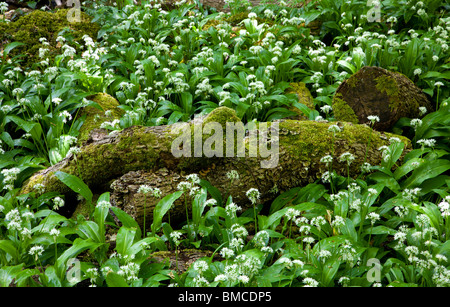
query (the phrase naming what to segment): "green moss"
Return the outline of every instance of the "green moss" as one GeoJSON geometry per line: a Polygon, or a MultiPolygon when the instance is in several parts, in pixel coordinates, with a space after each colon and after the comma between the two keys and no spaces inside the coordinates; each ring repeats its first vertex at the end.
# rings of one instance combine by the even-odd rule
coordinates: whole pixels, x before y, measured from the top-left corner
{"type": "Polygon", "coordinates": [[[390,103],[389,104],[390,109],[391,111],[397,108],[398,108],[399,104],[400,104],[399,97],[399,90],[398,85],[395,79],[395,78],[392,77],[388,75],[383,75],[375,79],[376,83],[376,89],[381,92],[385,92],[389,98],[390,103]]]}
{"type": "Polygon", "coordinates": [[[241,121],[239,117],[237,116],[236,111],[230,108],[226,107],[219,107],[210,112],[203,122],[203,126],[207,123],[214,122],[220,123],[221,124],[223,128],[225,128],[227,122],[239,122],[241,121]]]}
{"type": "Polygon", "coordinates": [[[208,30],[210,27],[214,27],[221,23],[218,19],[210,19],[203,25],[202,30],[204,31],[208,30]]]}
{"type": "MultiPolygon", "coordinates": [[[[156,136],[148,132],[148,127],[135,126],[122,131],[116,144],[109,144],[111,143],[84,146],[82,151],[77,158],[83,180],[92,184],[97,185],[104,183],[104,181],[117,175],[122,174],[128,171],[140,169],[150,169],[154,167],[156,162],[159,157],[159,153],[154,148],[158,147],[156,143],[156,136]]],[[[73,160],[69,171],[76,174],[78,168],[73,160]]]]}
{"type": "Polygon", "coordinates": [[[313,121],[294,121],[288,120],[280,123],[279,128],[282,133],[288,133],[285,138],[280,138],[280,148],[282,148],[288,152],[290,157],[296,159],[300,159],[305,162],[309,162],[314,157],[321,157],[332,151],[332,135],[327,131],[329,124],[321,123],[313,121]]]}
{"type": "Polygon", "coordinates": [[[332,105],[335,118],[339,120],[339,121],[350,122],[356,124],[360,123],[359,122],[358,118],[352,108],[342,99],[341,100],[342,94],[338,94],[333,97],[333,100],[332,105]]]}
{"type": "Polygon", "coordinates": [[[237,25],[238,24],[243,20],[248,18],[248,12],[241,12],[237,13],[225,18],[225,21],[233,25],[237,25]]]}
{"type": "MultiPolygon", "coordinates": [[[[24,67],[29,67],[33,64],[42,60],[39,56],[39,48],[46,47],[38,41],[42,37],[46,38],[50,45],[46,48],[50,49],[47,56],[51,62],[57,54],[61,53],[61,45],[55,41],[61,31],[69,32],[73,41],[82,42],[82,37],[86,34],[95,39],[100,28],[98,24],[91,22],[91,17],[81,11],[81,21],[70,23],[67,17],[69,9],[64,9],[53,13],[36,10],[18,19],[17,21],[8,23],[0,23],[0,40],[5,44],[12,42],[21,42],[26,44],[16,48],[11,51],[10,56],[13,57],[22,54],[24,55],[22,65],[24,67]]],[[[76,51],[81,51],[78,47],[76,51]]]]}
{"type": "Polygon", "coordinates": [[[86,115],[84,123],[80,130],[80,133],[78,139],[78,143],[81,144],[85,142],[88,138],[90,131],[96,128],[100,128],[101,124],[106,121],[111,121],[115,119],[120,119],[123,114],[124,113],[122,109],[118,108],[119,104],[117,100],[113,97],[104,93],[100,93],[86,98],[91,100],[98,104],[102,109],[101,111],[95,107],[91,106],[85,107],[81,113],[80,111],[79,117],[86,115]],[[108,115],[105,114],[106,111],[110,111],[108,115]]]}
{"type": "Polygon", "coordinates": [[[359,80],[359,79],[355,74],[351,76],[350,77],[350,78],[346,80],[347,84],[352,87],[354,88],[354,87],[358,86],[359,80]]]}
{"type": "MultiPolygon", "coordinates": [[[[290,83],[290,87],[286,92],[287,94],[292,93],[293,93],[297,94],[298,98],[298,102],[303,104],[305,105],[312,110],[314,110],[315,106],[314,105],[314,101],[313,97],[310,92],[306,86],[306,84],[302,82],[292,82],[294,83],[290,83]]],[[[297,113],[301,116],[305,115],[297,108],[293,107],[289,109],[297,113]]]]}

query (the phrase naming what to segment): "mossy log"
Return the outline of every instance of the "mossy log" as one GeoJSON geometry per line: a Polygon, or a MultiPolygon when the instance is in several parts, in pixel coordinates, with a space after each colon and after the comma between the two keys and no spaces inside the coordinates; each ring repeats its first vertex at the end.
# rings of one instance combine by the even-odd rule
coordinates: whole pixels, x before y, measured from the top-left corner
{"type": "MultiPolygon", "coordinates": [[[[158,200],[136,192],[141,184],[147,184],[160,189],[163,197],[177,190],[177,185],[192,173],[197,173],[201,179],[207,180],[221,191],[223,198],[232,195],[234,201],[245,209],[251,206],[245,194],[250,188],[257,188],[261,193],[261,203],[273,200],[277,195],[274,191],[285,191],[291,188],[308,184],[317,181],[327,169],[325,164],[320,162],[321,157],[334,153],[333,167],[340,175],[347,175],[347,166],[336,159],[344,152],[351,152],[356,157],[350,167],[350,177],[356,177],[360,172],[360,167],[363,163],[369,138],[371,138],[366,161],[372,165],[378,165],[382,157],[378,148],[383,145],[388,145],[391,134],[378,132],[365,125],[356,125],[344,122],[337,123],[342,129],[334,138],[333,133],[328,130],[329,126],[336,123],[311,121],[283,120],[271,124],[273,138],[278,140],[277,162],[269,167],[261,167],[269,158],[260,151],[255,156],[251,156],[252,145],[248,134],[243,139],[245,156],[223,157],[211,156],[187,157],[174,155],[172,146],[186,130],[180,128],[190,129],[190,133],[199,125],[205,125],[209,122],[225,123],[239,121],[232,109],[221,107],[211,112],[204,120],[187,123],[155,127],[134,126],[123,130],[110,133],[103,129],[96,129],[92,131],[89,138],[76,156],[70,155],[56,165],[34,174],[22,188],[22,193],[31,192],[36,183],[44,184],[46,192],[57,191],[63,194],[70,194],[70,190],[53,175],[57,170],[78,176],[96,193],[111,191],[111,200],[113,205],[120,207],[139,221],[143,221],[144,202],[149,222],[154,207],[158,200]],[[225,174],[231,170],[237,170],[241,178],[232,184],[225,174]]],[[[171,210],[171,218],[183,217],[184,203],[180,201],[171,210]]],[[[410,149],[410,140],[397,135],[406,145],[410,149]]],[[[194,144],[196,136],[191,134],[188,139],[194,144]]],[[[204,145],[210,140],[203,135],[204,145]]],[[[261,126],[255,132],[263,133],[261,126]]]]}
{"type": "Polygon", "coordinates": [[[418,117],[420,112],[419,107],[426,107],[428,111],[432,111],[433,107],[423,92],[409,79],[405,75],[378,67],[363,67],[356,73],[342,83],[338,88],[333,98],[333,107],[335,118],[341,121],[352,122],[356,124],[360,124],[369,123],[368,116],[378,116],[380,121],[374,124],[373,128],[380,131],[389,131],[398,120],[402,117],[406,117],[413,118],[418,117]]]}

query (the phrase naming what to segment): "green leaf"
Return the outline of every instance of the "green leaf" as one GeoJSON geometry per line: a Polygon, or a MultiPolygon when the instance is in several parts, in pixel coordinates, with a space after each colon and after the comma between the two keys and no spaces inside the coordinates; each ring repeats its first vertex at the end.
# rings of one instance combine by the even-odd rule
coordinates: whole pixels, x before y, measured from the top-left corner
{"type": "Polygon", "coordinates": [[[402,185],[402,189],[417,187],[424,181],[428,179],[436,177],[441,174],[449,170],[450,168],[450,160],[437,159],[439,160],[426,161],[419,166],[419,167],[415,169],[409,178],[404,181],[402,185]]]}
{"type": "Polygon", "coordinates": [[[383,235],[385,234],[394,235],[398,232],[397,231],[391,228],[384,226],[380,225],[380,226],[373,227],[372,229],[370,228],[365,229],[363,233],[362,234],[363,236],[366,235],[370,234],[375,235],[383,235]]]}
{"type": "Polygon", "coordinates": [[[84,197],[89,204],[92,203],[93,194],[92,193],[88,186],[79,178],[78,177],[61,171],[57,171],[55,174],[56,177],[65,184],[71,189],[75,192],[79,194],[84,197]]]}
{"type": "Polygon", "coordinates": [[[281,209],[282,208],[291,201],[297,196],[302,187],[296,187],[282,193],[272,202],[269,213],[271,214],[281,209]]]}
{"type": "Polygon", "coordinates": [[[3,53],[4,55],[8,55],[10,51],[19,46],[27,45],[25,43],[19,42],[13,42],[9,44],[4,48],[3,53]]]}
{"type": "Polygon", "coordinates": [[[59,256],[57,262],[56,260],[55,266],[57,270],[59,278],[62,279],[62,275],[66,273],[66,266],[69,259],[75,257],[80,253],[85,250],[89,249],[92,251],[104,244],[102,243],[96,243],[89,239],[85,240],[78,238],[74,240],[74,241],[72,246],[64,251],[64,253],[59,256]]]}
{"type": "Polygon", "coordinates": [[[338,64],[343,67],[348,69],[351,74],[357,73],[356,72],[356,67],[350,63],[346,61],[342,60],[337,61],[338,64]]]}
{"type": "Polygon", "coordinates": [[[419,164],[419,165],[425,161],[426,160],[418,158],[414,158],[405,162],[405,163],[395,170],[394,175],[394,179],[398,181],[399,179],[415,169],[416,167],[417,169],[417,165],[413,165],[417,163],[419,164]]]}
{"type": "Polygon", "coordinates": [[[340,230],[342,234],[347,236],[350,238],[355,242],[358,240],[358,236],[353,223],[351,219],[347,218],[346,217],[345,224],[340,229],[340,230]]]}
{"type": "Polygon", "coordinates": [[[162,224],[162,220],[164,216],[170,208],[172,206],[173,202],[180,198],[183,193],[182,191],[178,191],[163,197],[165,198],[161,199],[155,207],[153,213],[153,222],[151,226],[152,232],[155,234],[160,228],[162,224]]]}
{"type": "Polygon", "coordinates": [[[122,226],[129,228],[133,228],[136,229],[136,238],[140,238],[141,236],[141,232],[140,227],[136,220],[124,211],[121,209],[117,207],[112,207],[110,208],[122,224],[122,226]]]}
{"type": "Polygon", "coordinates": [[[1,268],[0,271],[0,287],[9,287],[14,278],[15,280],[17,275],[18,274],[22,271],[24,263],[22,263],[16,266],[6,266],[1,268]]]}
{"type": "MultiPolygon", "coordinates": [[[[94,221],[98,224],[99,228],[99,232],[103,237],[104,235],[104,223],[109,212],[109,207],[105,206],[96,206],[94,210],[94,221]]],[[[105,201],[109,203],[110,199],[110,192],[106,192],[101,195],[97,201],[97,203],[99,203],[103,201],[105,201]]]]}
{"type": "Polygon", "coordinates": [[[116,241],[116,251],[123,256],[128,254],[128,250],[133,244],[135,239],[136,233],[136,229],[127,228],[122,226],[119,230],[117,234],[116,241]]]}
{"type": "Polygon", "coordinates": [[[215,187],[208,182],[208,181],[201,179],[199,185],[202,187],[207,189],[208,193],[216,200],[219,205],[221,205],[223,200],[222,197],[220,190],[215,187]]]}
{"type": "Polygon", "coordinates": [[[157,237],[147,237],[135,243],[127,249],[126,254],[129,255],[134,255],[141,251],[141,250],[145,248],[145,245],[153,243],[159,240],[161,240],[157,237]]]}
{"type": "Polygon", "coordinates": [[[323,286],[327,287],[332,286],[333,286],[333,280],[338,270],[340,265],[340,261],[334,259],[330,259],[325,265],[323,265],[322,275],[322,279],[321,279],[323,286]],[[328,263],[331,262],[333,263],[328,263]]]}
{"type": "Polygon", "coordinates": [[[105,239],[104,235],[99,232],[99,228],[98,224],[93,221],[84,221],[83,223],[78,226],[78,233],[82,236],[84,235],[86,239],[90,239],[95,242],[100,243],[104,243],[105,239]]]}
{"type": "Polygon", "coordinates": [[[108,272],[106,276],[106,280],[108,287],[129,287],[124,277],[114,272],[108,272]]]}
{"type": "Polygon", "coordinates": [[[19,252],[15,246],[14,245],[12,241],[8,240],[0,240],[0,249],[4,251],[6,253],[12,256],[13,258],[18,260],[20,257],[19,252]]]}

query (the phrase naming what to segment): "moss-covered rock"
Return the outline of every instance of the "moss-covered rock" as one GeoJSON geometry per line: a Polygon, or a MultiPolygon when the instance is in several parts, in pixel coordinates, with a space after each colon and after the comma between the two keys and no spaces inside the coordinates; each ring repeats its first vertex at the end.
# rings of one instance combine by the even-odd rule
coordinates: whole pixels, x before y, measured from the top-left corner
{"type": "Polygon", "coordinates": [[[79,132],[80,132],[78,139],[78,144],[83,144],[88,138],[90,133],[93,129],[100,128],[101,124],[106,121],[110,122],[115,119],[120,119],[124,112],[122,109],[118,108],[119,104],[117,100],[113,97],[105,93],[100,93],[86,98],[93,101],[99,105],[103,110],[99,110],[98,108],[91,106],[86,107],[79,113],[79,117],[86,116],[84,123],[79,132]]]}
{"type": "MultiPolygon", "coordinates": [[[[312,95],[309,90],[306,86],[306,84],[302,82],[292,82],[294,83],[290,83],[290,88],[285,92],[288,94],[292,93],[296,94],[298,98],[298,102],[304,105],[310,109],[313,110],[315,109],[313,96],[312,95]]],[[[294,112],[298,114],[294,117],[289,117],[289,119],[306,119],[303,112],[296,107],[290,107],[289,110],[294,112]]]]}
{"type": "Polygon", "coordinates": [[[368,116],[378,116],[380,120],[374,126],[375,130],[389,131],[398,120],[402,117],[407,117],[411,118],[418,117],[420,113],[419,107],[426,107],[429,111],[434,108],[422,90],[415,86],[414,83],[402,74],[396,72],[392,72],[379,67],[364,67],[341,84],[336,91],[333,100],[333,107],[335,118],[341,121],[363,124],[369,123],[368,116]]]}
{"type": "Polygon", "coordinates": [[[21,42],[26,45],[15,48],[10,54],[11,57],[21,54],[24,55],[22,63],[22,67],[29,67],[33,64],[42,60],[39,56],[39,48],[49,48],[49,52],[46,57],[51,60],[57,55],[61,53],[61,44],[57,43],[56,39],[62,30],[69,32],[74,41],[82,43],[82,36],[88,35],[95,40],[97,37],[97,33],[100,28],[98,24],[91,22],[92,18],[83,12],[80,13],[81,22],[69,22],[67,15],[68,15],[69,9],[62,9],[55,12],[47,12],[40,10],[36,10],[24,16],[20,17],[17,21],[6,23],[0,23],[0,40],[3,46],[12,42],[21,42]],[[38,40],[45,37],[50,45],[46,47],[38,40]]]}

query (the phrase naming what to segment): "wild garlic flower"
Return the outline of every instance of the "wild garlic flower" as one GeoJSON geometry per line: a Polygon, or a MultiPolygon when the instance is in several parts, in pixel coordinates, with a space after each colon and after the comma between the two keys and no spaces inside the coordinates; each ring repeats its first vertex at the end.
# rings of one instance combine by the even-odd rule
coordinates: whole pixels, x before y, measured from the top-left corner
{"type": "Polygon", "coordinates": [[[103,200],[101,201],[99,201],[96,206],[97,208],[106,209],[110,208],[111,207],[111,203],[107,201],[103,200]]]}
{"type": "Polygon", "coordinates": [[[372,225],[374,225],[376,221],[380,220],[380,215],[374,212],[370,212],[368,215],[368,217],[372,225]]]}
{"type": "Polygon", "coordinates": [[[353,161],[354,159],[355,161],[355,157],[351,154],[352,153],[347,152],[343,153],[340,157],[339,156],[340,162],[344,162],[345,161],[349,166],[353,161]]]}
{"type": "Polygon", "coordinates": [[[3,182],[4,185],[3,189],[10,190],[10,191],[14,189],[14,183],[17,178],[18,174],[20,173],[20,169],[18,168],[11,168],[9,169],[3,169],[1,172],[1,173],[4,177],[3,182]]]}
{"type": "Polygon", "coordinates": [[[210,206],[212,207],[217,205],[217,201],[214,199],[207,199],[209,200],[205,201],[205,206],[210,206]]]}
{"type": "Polygon", "coordinates": [[[39,256],[41,256],[44,251],[44,247],[41,245],[36,245],[32,247],[31,247],[29,251],[29,253],[30,255],[35,257],[35,261],[37,261],[39,256]]]}
{"type": "Polygon", "coordinates": [[[246,193],[246,195],[252,203],[252,204],[256,204],[257,201],[260,197],[260,192],[255,188],[250,188],[246,193]]]}
{"type": "Polygon", "coordinates": [[[228,259],[229,259],[235,256],[235,252],[232,249],[225,247],[221,249],[220,254],[223,258],[228,259]]]}
{"type": "Polygon", "coordinates": [[[242,210],[242,208],[234,203],[232,202],[225,207],[225,211],[228,216],[234,216],[236,212],[242,210]]]}
{"type": "Polygon", "coordinates": [[[246,228],[239,224],[233,224],[231,227],[231,232],[232,232],[234,236],[238,237],[245,238],[248,236],[248,230],[247,232],[246,228]]]}
{"type": "Polygon", "coordinates": [[[298,216],[300,215],[300,211],[293,208],[289,208],[284,215],[285,218],[289,221],[293,220],[298,216]]]}
{"type": "Polygon", "coordinates": [[[416,119],[412,119],[410,122],[411,125],[414,129],[415,130],[422,125],[422,120],[415,118],[416,119]]]}
{"type": "Polygon", "coordinates": [[[368,119],[372,124],[372,126],[375,122],[379,122],[380,120],[381,119],[377,116],[372,115],[367,117],[368,119]]]}
{"type": "Polygon", "coordinates": [[[60,230],[56,229],[57,228],[52,228],[49,232],[50,236],[53,236],[55,239],[56,241],[56,236],[57,238],[60,234],[60,230]]]}
{"type": "Polygon", "coordinates": [[[444,200],[439,203],[438,206],[441,212],[441,215],[444,217],[446,217],[450,216],[450,197],[447,196],[444,200]]]}
{"type": "Polygon", "coordinates": [[[282,257],[280,257],[277,261],[278,264],[282,264],[285,267],[289,269],[292,268],[293,264],[291,260],[288,258],[284,256],[282,257]]]}
{"type": "Polygon", "coordinates": [[[199,273],[200,274],[201,274],[210,268],[207,262],[203,260],[199,260],[195,262],[193,266],[194,270],[198,271],[199,273]]]}
{"type": "Polygon", "coordinates": [[[63,199],[60,197],[58,196],[53,199],[54,207],[53,205],[53,210],[57,210],[65,205],[65,203],[63,199]]]}
{"type": "Polygon", "coordinates": [[[226,173],[227,178],[233,181],[234,180],[238,180],[239,178],[239,174],[236,170],[232,170],[226,173]]]}
{"type": "Polygon", "coordinates": [[[180,231],[172,231],[170,234],[170,238],[173,240],[175,245],[178,246],[181,242],[178,240],[181,238],[182,234],[180,231]]]}
{"type": "Polygon", "coordinates": [[[333,158],[331,155],[327,155],[323,157],[319,160],[321,161],[319,162],[326,163],[326,164],[328,167],[331,162],[332,164],[333,158]]]}
{"type": "Polygon", "coordinates": [[[67,110],[63,110],[65,111],[59,113],[59,117],[61,117],[63,122],[64,123],[68,123],[66,122],[72,120],[72,116],[67,110]]]}
{"type": "Polygon", "coordinates": [[[417,141],[417,143],[422,145],[422,150],[423,150],[425,146],[432,147],[434,147],[436,143],[436,140],[434,139],[421,139],[417,141]]]}
{"type": "Polygon", "coordinates": [[[311,219],[311,224],[314,225],[320,232],[321,227],[327,223],[326,219],[322,216],[316,216],[311,219]]]}
{"type": "Polygon", "coordinates": [[[331,222],[331,226],[338,228],[339,228],[345,225],[345,221],[343,217],[338,215],[336,216],[335,216],[333,221],[331,222]]]}
{"type": "Polygon", "coordinates": [[[334,134],[338,132],[341,132],[341,128],[338,127],[340,126],[335,125],[331,125],[328,127],[328,131],[333,132],[334,134]]]}
{"type": "Polygon", "coordinates": [[[193,173],[195,174],[191,174],[186,177],[187,180],[193,184],[198,184],[200,183],[200,179],[197,174],[193,173]]]}
{"type": "Polygon", "coordinates": [[[305,283],[305,286],[303,287],[317,287],[319,285],[318,281],[315,280],[315,279],[308,277],[307,277],[303,279],[303,283],[305,283]]]}

